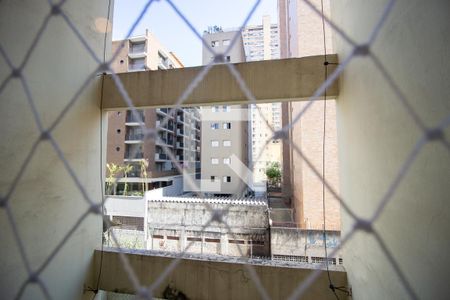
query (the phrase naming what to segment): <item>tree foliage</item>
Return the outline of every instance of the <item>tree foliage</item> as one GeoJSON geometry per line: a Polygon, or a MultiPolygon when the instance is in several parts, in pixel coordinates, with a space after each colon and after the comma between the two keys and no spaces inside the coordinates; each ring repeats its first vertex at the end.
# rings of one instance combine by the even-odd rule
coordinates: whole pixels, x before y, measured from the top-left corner
{"type": "Polygon", "coordinates": [[[268,179],[271,184],[275,184],[281,182],[281,179],[282,175],[280,166],[278,162],[272,162],[268,167],[266,170],[266,175],[268,179]]]}
{"type": "MultiPolygon", "coordinates": [[[[107,176],[106,183],[106,194],[111,195],[115,195],[115,187],[117,183],[118,177],[119,179],[121,172],[126,179],[127,177],[127,173],[128,173],[132,170],[132,166],[130,165],[121,166],[113,163],[109,164],[109,162],[106,166],[108,171],[107,176]]],[[[128,194],[127,193],[128,185],[126,181],[124,184],[124,195],[128,194]]]]}

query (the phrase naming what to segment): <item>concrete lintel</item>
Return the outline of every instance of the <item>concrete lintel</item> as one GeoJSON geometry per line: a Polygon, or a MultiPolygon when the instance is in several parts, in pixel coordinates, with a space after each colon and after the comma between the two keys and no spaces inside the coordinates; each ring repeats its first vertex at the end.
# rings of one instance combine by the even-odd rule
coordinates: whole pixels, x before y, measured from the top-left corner
{"type": "MultiPolygon", "coordinates": [[[[161,297],[166,286],[171,282],[190,299],[259,299],[260,295],[248,271],[243,264],[236,259],[230,258],[228,262],[216,260],[212,261],[187,258],[183,258],[178,265],[163,281],[154,291],[153,297],[161,297]]],[[[314,271],[313,267],[308,268],[294,267],[283,267],[275,265],[265,265],[261,263],[252,265],[271,299],[287,299],[294,289],[314,271]]],[[[124,270],[118,251],[110,248],[104,250],[102,268],[102,274],[99,289],[107,291],[131,294],[135,293],[127,274],[124,270]]],[[[150,255],[145,251],[130,251],[125,254],[141,285],[149,286],[156,281],[173,260],[173,257],[150,255]]],[[[336,299],[329,288],[328,278],[325,270],[323,270],[316,281],[308,288],[302,299],[336,299]]],[[[334,285],[347,286],[347,275],[343,268],[338,266],[329,266],[334,285]]],[[[101,252],[97,250],[95,254],[95,274],[97,274],[101,257],[101,252]]]]}
{"type": "MultiPolygon", "coordinates": [[[[311,96],[324,80],[324,71],[323,56],[312,56],[308,57],[240,63],[234,65],[259,103],[281,101],[293,101],[304,100],[311,96]]],[[[135,106],[143,108],[173,106],[195,77],[205,67],[192,67],[178,69],[122,73],[118,75],[135,106]]],[[[189,106],[216,104],[243,104],[249,102],[226,65],[220,64],[212,67],[209,72],[197,87],[193,91],[182,105],[189,106]]],[[[111,75],[106,75],[104,79],[103,96],[103,110],[124,109],[128,107],[115,85],[111,75]]],[[[327,95],[331,98],[338,96],[338,85],[336,81],[327,91],[327,95]]],[[[337,63],[337,55],[328,55],[327,59],[330,63],[337,63]]],[[[328,75],[336,68],[336,64],[329,64],[328,69],[328,75]]]]}

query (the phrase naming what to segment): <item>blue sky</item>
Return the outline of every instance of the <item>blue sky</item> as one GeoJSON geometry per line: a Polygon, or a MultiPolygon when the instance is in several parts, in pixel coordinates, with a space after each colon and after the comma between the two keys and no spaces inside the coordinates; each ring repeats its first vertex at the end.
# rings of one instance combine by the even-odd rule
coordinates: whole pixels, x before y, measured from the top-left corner
{"type": "MultiPolygon", "coordinates": [[[[144,34],[146,27],[155,34],[158,39],[168,50],[176,53],[177,55],[186,66],[192,66],[201,65],[202,46],[200,41],[166,1],[160,0],[152,3],[141,23],[137,26],[132,35],[137,35],[144,34]]],[[[248,13],[254,5],[255,0],[173,0],[173,2],[200,34],[210,26],[216,25],[224,28],[237,27],[241,26],[248,13]]],[[[123,39],[147,2],[147,0],[115,0],[114,16],[113,23],[113,40],[123,39]]],[[[273,23],[277,23],[277,0],[262,0],[257,9],[248,23],[250,25],[261,24],[263,15],[270,15],[273,23]]]]}

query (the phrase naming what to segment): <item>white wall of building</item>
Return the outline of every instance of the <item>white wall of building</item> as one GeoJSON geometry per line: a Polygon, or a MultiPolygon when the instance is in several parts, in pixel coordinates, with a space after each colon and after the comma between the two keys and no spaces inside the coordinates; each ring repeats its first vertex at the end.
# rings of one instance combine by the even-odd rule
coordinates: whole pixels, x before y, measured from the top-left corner
{"type": "MultiPolygon", "coordinates": [[[[10,209],[31,268],[34,272],[40,267],[86,211],[89,206],[48,141],[44,140],[38,146],[8,202],[10,209]]],[[[83,83],[99,67],[61,16],[54,16],[50,20],[29,58],[23,72],[44,128],[50,126],[83,83]]],[[[101,175],[105,171],[100,150],[102,138],[100,122],[104,116],[99,107],[101,77],[96,76],[87,86],[58,126],[51,133],[86,192],[96,204],[101,203],[102,197],[101,175]]],[[[83,283],[90,270],[94,249],[100,247],[102,240],[102,217],[97,215],[88,215],[76,229],[39,276],[55,299],[81,299],[83,292],[83,283]]],[[[40,135],[20,81],[13,78],[0,95],[0,127],[2,142],[0,149],[0,193],[5,196],[34,143],[40,135]]],[[[1,1],[0,6],[0,43],[14,65],[20,66],[46,15],[50,13],[49,4],[39,1],[1,1]]],[[[109,58],[111,36],[107,34],[105,46],[105,27],[108,9],[108,1],[82,1],[68,1],[62,8],[98,57],[102,59],[106,47],[106,57],[109,58]]],[[[12,299],[23,282],[27,281],[27,274],[11,224],[4,209],[0,208],[1,241],[2,247],[0,262],[0,290],[4,299],[12,299]]],[[[43,298],[43,294],[35,283],[25,289],[22,299],[43,298]]],[[[0,59],[0,80],[4,80],[11,73],[4,60],[0,59]]]]}
{"type": "MultiPolygon", "coordinates": [[[[341,89],[337,102],[338,127],[341,167],[342,197],[357,215],[363,218],[371,218],[415,145],[423,134],[382,75],[368,57],[360,57],[351,62],[340,78],[341,89]]],[[[394,260],[419,299],[445,299],[450,293],[448,278],[450,263],[448,230],[450,226],[450,212],[448,205],[450,190],[450,151],[438,140],[425,144],[397,187],[374,227],[384,241],[394,260]]],[[[427,128],[434,128],[450,115],[448,90],[450,59],[450,40],[449,1],[405,1],[396,1],[370,50],[383,64],[427,128]]],[[[349,242],[344,251],[344,259],[354,299],[410,299],[411,295],[406,291],[394,268],[373,235],[360,231],[349,242]]],[[[333,21],[358,43],[365,43],[389,1],[332,1],[332,11],[333,21]]],[[[341,59],[347,56],[352,48],[335,34],[336,49],[341,59]]],[[[352,230],[353,219],[343,213],[343,236],[352,230]]],[[[442,132],[447,141],[450,134],[448,126],[442,132]]]]}

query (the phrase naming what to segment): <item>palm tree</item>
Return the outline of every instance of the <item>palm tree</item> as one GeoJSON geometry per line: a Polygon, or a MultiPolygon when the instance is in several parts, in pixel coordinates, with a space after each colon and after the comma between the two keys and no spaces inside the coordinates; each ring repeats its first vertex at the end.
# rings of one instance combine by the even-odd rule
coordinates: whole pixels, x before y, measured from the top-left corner
{"type": "Polygon", "coordinates": [[[147,159],[142,159],[141,162],[141,176],[145,177],[142,183],[143,197],[145,193],[148,189],[147,176],[147,170],[149,163],[147,159]]]}
{"type": "Polygon", "coordinates": [[[131,171],[132,171],[133,168],[132,165],[128,164],[122,167],[121,166],[121,171],[123,171],[125,180],[124,184],[124,188],[123,195],[125,196],[127,195],[128,183],[126,181],[127,177],[127,173],[131,171]]]}
{"type": "Polygon", "coordinates": [[[122,167],[113,163],[109,164],[106,164],[106,166],[108,170],[107,182],[106,189],[106,194],[111,195],[111,194],[115,195],[115,187],[117,179],[117,175],[121,172],[122,168],[122,167]]]}

